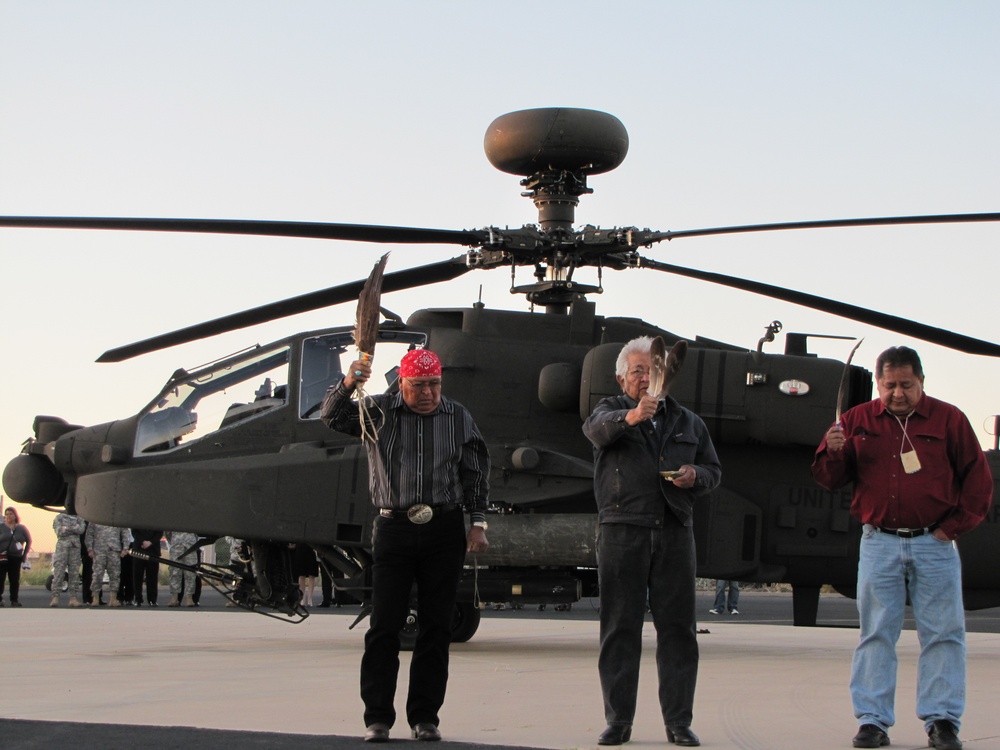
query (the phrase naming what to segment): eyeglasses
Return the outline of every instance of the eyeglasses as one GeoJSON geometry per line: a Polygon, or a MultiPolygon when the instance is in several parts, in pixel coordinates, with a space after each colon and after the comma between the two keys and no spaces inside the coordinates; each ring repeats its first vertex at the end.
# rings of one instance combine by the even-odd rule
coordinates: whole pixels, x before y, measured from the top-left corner
{"type": "Polygon", "coordinates": [[[650,374],[650,369],[642,367],[637,367],[627,372],[627,377],[632,380],[640,380],[644,377],[648,377],[650,374]]]}
{"type": "Polygon", "coordinates": [[[406,378],[406,382],[409,387],[419,391],[426,388],[432,390],[439,389],[442,383],[441,379],[429,380],[406,378]]]}

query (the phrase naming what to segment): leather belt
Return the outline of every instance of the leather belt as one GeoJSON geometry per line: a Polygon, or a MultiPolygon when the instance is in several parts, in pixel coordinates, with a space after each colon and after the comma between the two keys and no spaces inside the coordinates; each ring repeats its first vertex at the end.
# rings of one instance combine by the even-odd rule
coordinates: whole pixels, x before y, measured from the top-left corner
{"type": "Polygon", "coordinates": [[[924,528],[901,528],[895,529],[878,526],[876,527],[879,532],[890,534],[903,538],[912,538],[919,537],[925,534],[929,534],[939,527],[939,523],[934,523],[929,526],[924,528]]]}
{"type": "Polygon", "coordinates": [[[386,518],[399,518],[408,519],[415,523],[424,523],[438,516],[461,507],[459,504],[442,504],[444,505],[421,506],[431,510],[432,516],[423,521],[417,520],[412,511],[413,506],[407,509],[380,508],[378,512],[381,517],[386,518]]]}

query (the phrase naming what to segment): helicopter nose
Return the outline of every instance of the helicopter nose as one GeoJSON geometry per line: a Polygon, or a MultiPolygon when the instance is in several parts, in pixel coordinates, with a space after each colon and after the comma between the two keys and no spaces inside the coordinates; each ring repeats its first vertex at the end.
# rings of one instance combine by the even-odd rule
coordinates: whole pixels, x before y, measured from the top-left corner
{"type": "Polygon", "coordinates": [[[39,506],[61,504],[65,483],[60,473],[47,457],[35,454],[20,454],[9,462],[3,471],[2,480],[3,488],[7,495],[16,501],[39,506]]]}

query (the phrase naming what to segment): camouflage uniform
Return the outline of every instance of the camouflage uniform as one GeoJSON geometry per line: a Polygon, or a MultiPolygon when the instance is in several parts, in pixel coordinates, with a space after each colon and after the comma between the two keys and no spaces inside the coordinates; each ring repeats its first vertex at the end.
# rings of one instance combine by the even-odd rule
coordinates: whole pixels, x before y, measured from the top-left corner
{"type": "MultiPolygon", "coordinates": [[[[172,597],[168,606],[179,606],[179,596],[183,588],[185,598],[185,606],[194,606],[193,598],[196,582],[196,573],[171,566],[169,570],[169,585],[172,597]]],[[[198,535],[188,532],[168,532],[170,559],[189,565],[198,565],[198,554],[196,549],[185,555],[183,553],[198,542],[198,535]]]]}
{"type": "Polygon", "coordinates": [[[52,606],[57,606],[61,588],[68,575],[68,590],[71,606],[77,606],[81,588],[81,544],[80,535],[85,532],[86,522],[78,516],[60,512],[53,521],[53,528],[58,538],[52,560],[53,578],[51,590],[53,598],[52,606]]]}
{"type": "Polygon", "coordinates": [[[119,589],[121,569],[121,551],[129,547],[132,541],[129,529],[90,523],[87,528],[85,536],[86,546],[93,556],[93,568],[91,588],[94,596],[93,604],[97,602],[102,587],[104,574],[108,574],[111,606],[120,606],[117,595],[119,589]]]}

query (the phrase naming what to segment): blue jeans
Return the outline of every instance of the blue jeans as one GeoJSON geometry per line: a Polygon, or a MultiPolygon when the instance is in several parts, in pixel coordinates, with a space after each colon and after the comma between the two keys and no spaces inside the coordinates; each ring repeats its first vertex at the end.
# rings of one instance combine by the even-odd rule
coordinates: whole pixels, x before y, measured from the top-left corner
{"type": "Polygon", "coordinates": [[[719,579],[716,582],[716,593],[713,608],[720,612],[725,611],[731,612],[738,609],[738,603],[740,590],[738,581],[730,581],[719,579]],[[726,587],[728,586],[728,606],[727,604],[726,587]]]}
{"type": "Polygon", "coordinates": [[[695,602],[695,550],[692,528],[683,526],[667,512],[665,527],[658,529],[626,524],[600,524],[597,548],[600,591],[600,650],[598,666],[608,726],[631,726],[636,706],[644,620],[647,597],[656,633],[656,660],[659,688],[658,695],[663,721],[667,728],[690,727],[699,657],[696,631],[695,602]]]}
{"type": "Polygon", "coordinates": [[[916,711],[928,730],[934,720],[948,720],[959,730],[965,702],[966,662],[965,632],[960,559],[955,543],[941,541],[929,534],[909,539],[879,532],[873,526],[865,525],[861,545],[858,575],[858,606],[861,627],[860,640],[854,654],[850,686],[855,714],[859,724],[874,724],[886,730],[894,724],[894,700],[897,671],[896,644],[901,632],[908,591],[914,615],[921,649],[919,655],[916,711]]]}

